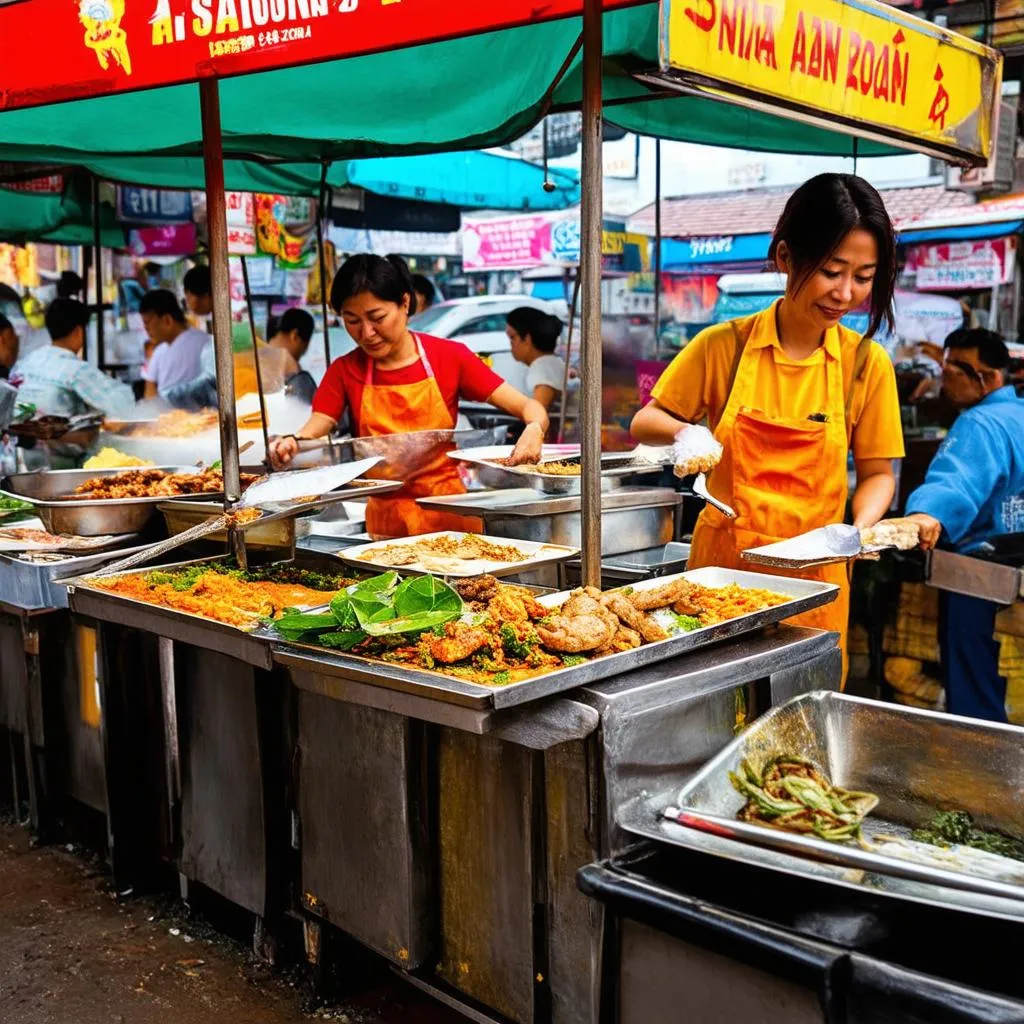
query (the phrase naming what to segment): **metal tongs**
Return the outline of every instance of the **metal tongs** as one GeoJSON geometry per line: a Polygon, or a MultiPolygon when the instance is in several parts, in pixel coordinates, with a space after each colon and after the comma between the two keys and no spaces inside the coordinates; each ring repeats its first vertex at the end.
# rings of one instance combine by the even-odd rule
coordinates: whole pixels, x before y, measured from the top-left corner
{"type": "Polygon", "coordinates": [[[705,473],[699,473],[694,479],[690,489],[694,496],[701,498],[729,519],[736,519],[736,513],[734,509],[711,494],[707,487],[706,477],[705,473]]]}

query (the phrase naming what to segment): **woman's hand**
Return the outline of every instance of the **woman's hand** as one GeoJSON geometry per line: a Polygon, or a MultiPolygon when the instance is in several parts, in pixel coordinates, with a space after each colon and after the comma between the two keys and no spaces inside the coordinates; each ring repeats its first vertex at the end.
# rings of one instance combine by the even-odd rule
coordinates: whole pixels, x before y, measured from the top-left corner
{"type": "Polygon", "coordinates": [[[268,453],[271,464],[274,469],[281,469],[290,464],[298,453],[298,441],[294,435],[287,435],[282,437],[274,438],[270,440],[268,453]]]}
{"type": "Polygon", "coordinates": [[[513,466],[524,464],[536,464],[541,460],[544,436],[544,430],[538,422],[527,424],[514,448],[508,463],[513,466]]]}

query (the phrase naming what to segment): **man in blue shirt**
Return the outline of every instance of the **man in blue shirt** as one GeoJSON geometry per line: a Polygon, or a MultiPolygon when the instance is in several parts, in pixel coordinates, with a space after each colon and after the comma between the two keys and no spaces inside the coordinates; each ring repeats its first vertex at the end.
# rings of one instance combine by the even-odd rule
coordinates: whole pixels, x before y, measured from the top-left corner
{"type": "MultiPolygon", "coordinates": [[[[983,329],[959,329],[946,339],[943,379],[943,391],[962,411],[929,467],[925,482],[908,498],[907,515],[921,526],[921,546],[927,550],[939,544],[965,554],[977,551],[986,540],[1004,534],[1024,532],[1024,403],[1007,383],[1008,349],[998,334],[983,329]]],[[[998,605],[982,599],[941,592],[939,631],[943,679],[950,713],[1006,723],[1006,680],[999,675],[999,646],[993,637],[998,605]]]]}

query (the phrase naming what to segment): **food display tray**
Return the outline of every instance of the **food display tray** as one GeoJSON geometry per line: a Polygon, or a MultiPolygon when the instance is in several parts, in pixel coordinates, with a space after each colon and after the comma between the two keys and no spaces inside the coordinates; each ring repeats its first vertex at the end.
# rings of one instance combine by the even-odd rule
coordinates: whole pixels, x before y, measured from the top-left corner
{"type": "Polygon", "coordinates": [[[484,536],[478,538],[490,544],[517,548],[525,556],[521,561],[509,562],[480,559],[469,561],[448,559],[454,564],[440,568],[431,568],[431,564],[418,562],[397,566],[367,558],[368,554],[390,547],[397,547],[427,540],[448,538],[459,540],[470,535],[456,531],[445,531],[437,533],[346,547],[338,551],[338,557],[346,563],[363,570],[396,571],[400,573],[433,574],[443,577],[473,577],[487,574],[498,577],[532,571],[540,567],[561,562],[578,555],[580,549],[568,546],[484,536]]]}
{"type": "Polygon", "coordinates": [[[648,803],[648,815],[628,830],[648,838],[671,842],[674,829],[664,829],[657,816],[668,807],[677,807],[679,825],[729,839],[851,868],[1024,902],[1024,885],[967,873],[954,856],[941,868],[885,854],[886,843],[877,852],[852,843],[838,843],[736,820],[744,800],[727,778],[745,759],[756,765],[784,753],[813,760],[837,787],[878,794],[880,804],[864,822],[863,836],[894,835],[908,839],[911,829],[927,826],[937,811],[955,809],[970,812],[979,827],[998,830],[1020,837],[1024,829],[1024,749],[1019,728],[821,691],[802,695],[768,712],[710,761],[678,791],[662,793],[648,803]]]}
{"type": "MultiPolygon", "coordinates": [[[[839,587],[817,581],[785,578],[707,566],[698,570],[635,583],[634,590],[648,589],[681,579],[713,588],[733,584],[785,594],[791,599],[783,604],[620,653],[616,653],[505,686],[489,686],[446,675],[441,672],[404,666],[358,655],[334,653],[312,645],[275,642],[275,660],[306,671],[342,677],[446,702],[479,709],[497,709],[517,706],[650,665],[780,621],[835,600],[839,587]]],[[[541,603],[558,606],[569,597],[569,591],[540,597],[541,603]]]]}
{"type": "MultiPolygon", "coordinates": [[[[61,500],[62,496],[72,494],[78,486],[91,479],[117,475],[137,469],[158,469],[170,473],[197,473],[196,466],[154,466],[88,470],[56,470],[12,475],[4,481],[8,495],[24,499],[34,505],[36,514],[50,533],[83,536],[138,534],[155,513],[158,505],[168,500],[168,496],[93,500],[61,500]]],[[[177,496],[179,500],[207,500],[218,497],[221,492],[207,492],[203,494],[177,496]]]]}

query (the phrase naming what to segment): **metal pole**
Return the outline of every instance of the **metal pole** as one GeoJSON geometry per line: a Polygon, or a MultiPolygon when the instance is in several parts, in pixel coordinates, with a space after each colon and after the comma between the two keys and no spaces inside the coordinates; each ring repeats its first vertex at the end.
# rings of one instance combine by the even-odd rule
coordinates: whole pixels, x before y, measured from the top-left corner
{"type": "Polygon", "coordinates": [[[266,408],[265,397],[256,330],[246,257],[241,255],[241,264],[246,304],[253,346],[253,352],[256,375],[262,430],[265,447],[264,452],[269,465],[269,426],[266,408]]]}
{"type": "Polygon", "coordinates": [[[230,286],[228,255],[222,136],[221,132],[218,81],[207,77],[199,83],[206,192],[214,335],[222,466],[224,482],[224,505],[226,510],[239,501],[241,494],[235,399],[234,363],[231,330],[230,286]]]}
{"type": "Polygon", "coordinates": [[[105,355],[105,334],[102,277],[102,247],[99,196],[99,180],[93,175],[92,183],[93,230],[95,269],[95,288],[97,319],[96,333],[97,347],[97,365],[100,370],[104,369],[106,364],[105,355]]]}
{"type": "Polygon", "coordinates": [[[583,0],[583,73],[580,266],[582,307],[580,373],[582,533],[582,577],[585,586],[601,587],[601,495],[602,337],[601,299],[603,193],[602,164],[602,61],[603,33],[601,0],[583,0]]]}
{"type": "Polygon", "coordinates": [[[656,138],[655,143],[655,242],[654,265],[654,308],[655,354],[656,359],[660,353],[661,325],[661,289],[662,241],[661,200],[662,185],[661,180],[662,167],[661,162],[661,138],[656,138]]]}
{"type": "Polygon", "coordinates": [[[319,200],[316,222],[319,265],[319,279],[321,295],[321,310],[322,314],[325,357],[325,373],[331,362],[330,341],[328,316],[327,275],[325,256],[324,229],[324,220],[326,216],[328,191],[327,184],[328,165],[326,161],[322,164],[320,181],[319,200]]]}
{"type": "Polygon", "coordinates": [[[577,312],[581,278],[578,267],[575,277],[569,314],[569,320],[563,377],[563,388],[561,394],[561,402],[557,442],[562,444],[564,440],[568,401],[568,386],[575,317],[577,312]]]}

